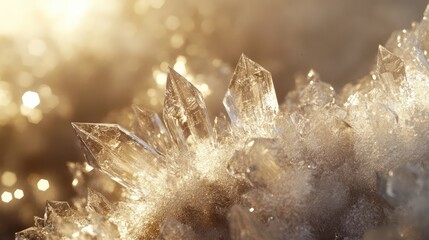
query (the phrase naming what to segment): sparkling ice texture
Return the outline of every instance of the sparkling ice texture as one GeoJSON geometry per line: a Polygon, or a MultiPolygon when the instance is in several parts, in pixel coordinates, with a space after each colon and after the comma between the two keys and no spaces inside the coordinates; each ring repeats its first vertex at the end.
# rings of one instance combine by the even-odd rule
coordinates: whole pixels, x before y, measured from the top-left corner
{"type": "Polygon", "coordinates": [[[224,105],[229,117],[220,115],[211,123],[202,94],[182,76],[171,68],[168,75],[162,119],[155,113],[135,106],[132,133],[115,124],[72,123],[92,171],[76,164],[69,164],[79,184],[74,184],[81,195],[71,203],[47,201],[44,218],[35,217],[35,226],[16,233],[16,239],[228,239],[236,240],[253,239],[411,239],[429,239],[429,94],[429,66],[427,55],[429,48],[429,10],[420,24],[413,24],[412,29],[394,33],[384,48],[380,46],[373,71],[355,84],[348,84],[338,93],[327,83],[323,82],[314,70],[296,79],[296,89],[290,92],[279,107],[270,73],[244,55],[240,57],[224,99],[224,105]],[[84,189],[86,179],[91,189],[84,189]]]}

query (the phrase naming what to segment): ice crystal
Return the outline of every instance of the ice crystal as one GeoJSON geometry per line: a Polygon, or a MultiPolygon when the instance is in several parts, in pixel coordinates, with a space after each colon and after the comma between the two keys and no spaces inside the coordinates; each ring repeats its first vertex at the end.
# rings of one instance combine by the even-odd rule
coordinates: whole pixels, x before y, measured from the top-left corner
{"type": "MultiPolygon", "coordinates": [[[[88,189],[86,198],[78,198],[72,206],[64,202],[47,202],[45,218],[35,218],[35,226],[17,233],[16,239],[266,239],[429,239],[429,172],[428,167],[429,145],[429,64],[426,56],[429,47],[427,10],[422,21],[411,29],[395,33],[384,47],[380,46],[373,71],[354,85],[350,84],[337,94],[330,84],[322,82],[314,70],[296,79],[296,89],[288,94],[283,104],[279,106],[270,73],[245,55],[241,56],[224,99],[224,104],[229,118],[224,115],[217,116],[212,124],[201,93],[181,75],[171,69],[168,75],[162,119],[156,113],[134,106],[135,120],[131,132],[115,124],[73,123],[88,162],[95,170],[109,177],[96,176],[99,185],[112,186],[121,185],[121,189],[96,187],[97,191],[88,189]]],[[[86,172],[78,165],[70,165],[79,181],[84,181],[86,172]]]]}
{"type": "Polygon", "coordinates": [[[240,58],[234,73],[227,92],[223,101],[224,105],[233,124],[246,130],[258,130],[261,125],[272,122],[278,111],[278,104],[271,76],[269,72],[243,54],[240,58]]]}
{"type": "Polygon", "coordinates": [[[172,69],[170,69],[167,80],[166,92],[163,115],[166,125],[173,139],[179,147],[186,147],[189,142],[196,143],[206,138],[213,138],[213,132],[211,124],[209,120],[208,114],[202,95],[196,87],[195,87],[182,76],[172,69]]]}

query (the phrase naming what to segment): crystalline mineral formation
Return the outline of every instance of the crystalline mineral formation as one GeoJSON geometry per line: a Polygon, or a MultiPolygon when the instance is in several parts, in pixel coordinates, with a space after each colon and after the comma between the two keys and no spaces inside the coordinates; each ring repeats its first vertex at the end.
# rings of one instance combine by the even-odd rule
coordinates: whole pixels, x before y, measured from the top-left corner
{"type": "MultiPolygon", "coordinates": [[[[380,46],[373,71],[354,85],[348,84],[339,92],[321,80],[316,72],[310,71],[307,76],[296,78],[296,89],[288,94],[283,104],[279,107],[270,73],[244,55],[241,56],[224,99],[228,117],[220,115],[211,123],[201,92],[171,68],[168,75],[163,113],[162,118],[153,112],[134,106],[133,129],[127,130],[117,124],[99,124],[73,123],[89,165],[94,168],[99,182],[72,203],[48,201],[44,218],[35,217],[35,226],[17,233],[16,239],[274,239],[429,239],[429,172],[428,167],[429,147],[429,65],[427,55],[429,44],[429,10],[420,24],[414,24],[412,29],[394,33],[384,48],[380,46]]],[[[83,181],[92,168],[71,164],[77,180],[83,181]]]]}

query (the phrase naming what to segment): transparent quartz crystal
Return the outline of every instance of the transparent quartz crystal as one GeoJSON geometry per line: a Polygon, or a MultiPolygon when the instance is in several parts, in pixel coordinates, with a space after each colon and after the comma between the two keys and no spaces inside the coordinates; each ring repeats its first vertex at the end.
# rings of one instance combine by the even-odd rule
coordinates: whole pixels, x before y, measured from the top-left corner
{"type": "Polygon", "coordinates": [[[163,117],[167,127],[173,139],[180,148],[187,148],[188,143],[196,143],[205,138],[213,138],[213,131],[203,97],[196,87],[195,87],[182,76],[174,70],[170,68],[170,71],[168,75],[167,82],[164,104],[163,117]]]}
{"type": "Polygon", "coordinates": [[[266,70],[243,54],[240,58],[223,101],[224,105],[233,124],[246,130],[251,130],[259,127],[262,125],[272,122],[279,109],[271,74],[266,70]]]}
{"type": "Polygon", "coordinates": [[[165,165],[165,160],[159,153],[146,143],[118,125],[114,124],[98,124],[72,123],[81,143],[88,161],[91,166],[107,174],[114,180],[122,185],[135,191],[144,194],[145,188],[138,179],[142,178],[148,180],[155,177],[160,169],[165,165]]]}
{"type": "Polygon", "coordinates": [[[165,154],[168,149],[172,147],[172,141],[168,132],[161,119],[157,113],[141,108],[137,106],[133,107],[135,118],[134,128],[136,132],[136,135],[146,142],[151,146],[156,149],[161,153],[165,154]]]}

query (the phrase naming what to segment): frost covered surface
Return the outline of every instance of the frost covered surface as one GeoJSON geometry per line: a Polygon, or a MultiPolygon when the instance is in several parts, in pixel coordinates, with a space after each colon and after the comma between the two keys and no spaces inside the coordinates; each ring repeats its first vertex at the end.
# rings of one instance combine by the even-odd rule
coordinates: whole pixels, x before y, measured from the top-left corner
{"type": "Polygon", "coordinates": [[[63,202],[47,202],[45,218],[35,218],[35,226],[15,234],[17,239],[114,239],[368,239],[429,239],[429,172],[428,167],[429,145],[429,63],[426,55],[429,47],[429,11],[421,22],[411,29],[395,33],[384,47],[380,46],[373,72],[354,85],[348,85],[340,92],[336,92],[328,83],[322,82],[314,71],[296,79],[296,87],[279,107],[269,72],[243,55],[239,61],[224,100],[228,116],[220,115],[211,123],[201,93],[184,78],[171,69],[168,78],[162,119],[155,113],[135,107],[130,131],[116,124],[73,123],[89,164],[96,170],[84,166],[72,165],[76,179],[82,180],[92,173],[97,181],[86,184],[97,190],[87,190],[87,196],[75,200],[73,206],[63,202]]]}

